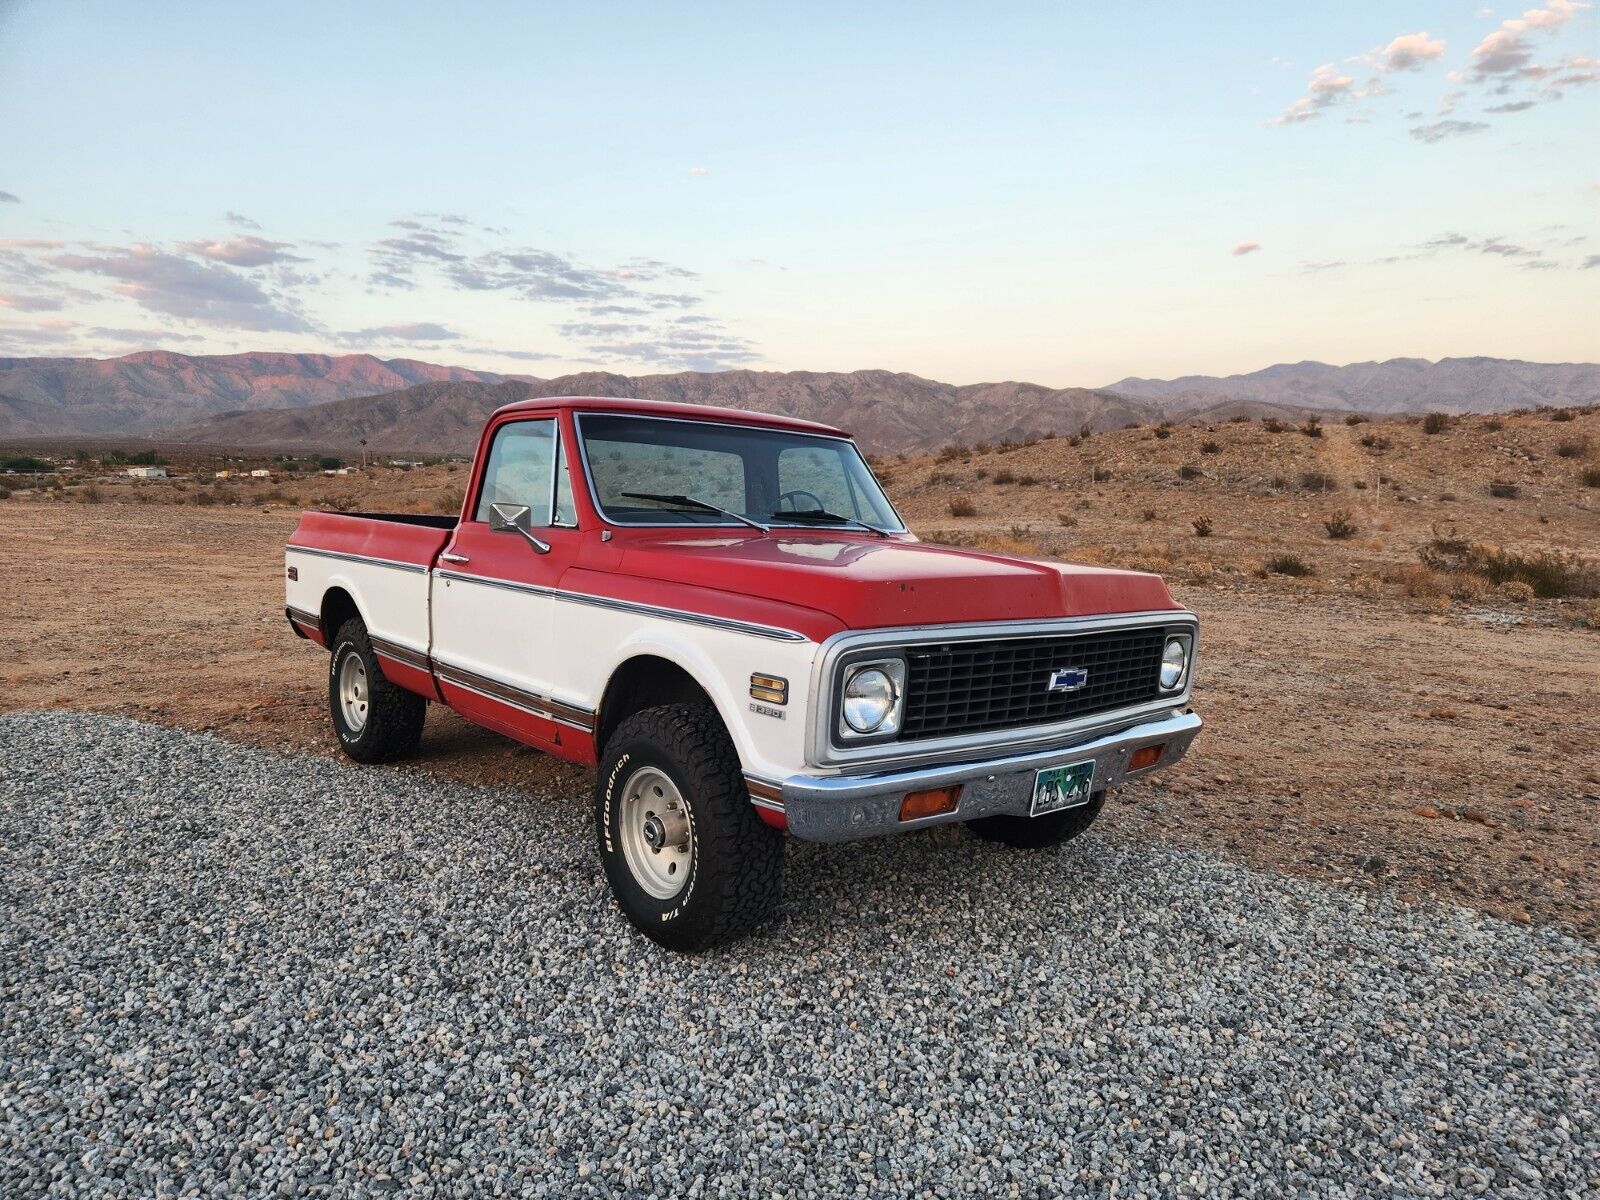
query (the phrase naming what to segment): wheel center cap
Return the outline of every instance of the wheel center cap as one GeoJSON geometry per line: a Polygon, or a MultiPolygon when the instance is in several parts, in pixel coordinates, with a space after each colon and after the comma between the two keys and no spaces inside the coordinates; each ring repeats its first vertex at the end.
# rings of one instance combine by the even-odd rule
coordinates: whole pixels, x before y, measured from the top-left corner
{"type": "Polygon", "coordinates": [[[658,816],[652,815],[646,819],[642,831],[643,839],[648,847],[653,850],[659,850],[666,844],[666,832],[664,824],[658,816]]]}

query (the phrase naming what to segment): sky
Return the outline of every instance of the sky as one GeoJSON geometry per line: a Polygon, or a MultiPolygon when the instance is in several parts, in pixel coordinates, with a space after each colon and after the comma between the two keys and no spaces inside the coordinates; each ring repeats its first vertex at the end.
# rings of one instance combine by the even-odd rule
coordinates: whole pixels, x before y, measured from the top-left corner
{"type": "Polygon", "coordinates": [[[1017,378],[1054,386],[1102,386],[1125,377],[1247,372],[1278,362],[1486,355],[1544,361],[1600,360],[1600,96],[1595,9],[1575,0],[1502,8],[1473,3],[985,4],[369,3],[0,0],[0,355],[117,355],[137,350],[365,352],[547,377],[578,371],[894,369],[960,384],[1017,378]]]}

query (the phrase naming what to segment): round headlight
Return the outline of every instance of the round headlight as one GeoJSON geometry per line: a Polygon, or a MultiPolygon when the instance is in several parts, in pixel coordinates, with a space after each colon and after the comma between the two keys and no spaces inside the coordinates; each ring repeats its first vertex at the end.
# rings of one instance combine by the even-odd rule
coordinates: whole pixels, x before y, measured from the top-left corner
{"type": "Polygon", "coordinates": [[[886,672],[877,668],[866,668],[849,677],[844,689],[842,715],[849,728],[859,734],[870,733],[882,726],[893,710],[896,699],[894,683],[886,672]]]}
{"type": "Polygon", "coordinates": [[[1166,642],[1160,669],[1159,682],[1162,690],[1173,690],[1178,686],[1184,675],[1187,663],[1187,648],[1185,642],[1178,638],[1171,638],[1166,642]]]}

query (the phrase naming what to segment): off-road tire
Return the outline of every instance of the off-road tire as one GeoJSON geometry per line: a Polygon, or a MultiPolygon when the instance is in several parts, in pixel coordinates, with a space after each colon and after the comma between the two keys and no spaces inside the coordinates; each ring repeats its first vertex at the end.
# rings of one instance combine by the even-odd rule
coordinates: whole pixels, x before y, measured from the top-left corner
{"type": "Polygon", "coordinates": [[[328,691],[331,719],[340,746],[349,757],[364,764],[392,762],[413,755],[419,747],[426,716],[427,702],[423,697],[391,683],[382,672],[363,621],[357,616],[346,620],[335,635],[329,661],[328,691]],[[359,730],[352,729],[344,717],[339,696],[339,670],[346,656],[359,655],[365,667],[369,695],[366,722],[359,730]]]}
{"type": "Polygon", "coordinates": [[[1091,826],[1104,806],[1105,795],[1103,791],[1093,795],[1087,803],[1071,808],[1037,817],[1003,814],[972,819],[966,822],[969,829],[981,839],[1021,849],[1042,849],[1063,844],[1079,836],[1091,826]]]}
{"type": "Polygon", "coordinates": [[[784,836],[761,821],[751,802],[735,748],[715,710],[706,705],[672,705],[643,710],[625,719],[607,741],[596,778],[595,807],[597,842],[604,869],[619,909],[637,929],[663,946],[682,952],[698,952],[751,933],[775,911],[780,897],[784,836]],[[679,892],[668,900],[655,899],[636,880],[624,854],[619,828],[624,790],[636,771],[647,765],[665,773],[677,788],[688,811],[692,858],[688,879],[679,892]]]}

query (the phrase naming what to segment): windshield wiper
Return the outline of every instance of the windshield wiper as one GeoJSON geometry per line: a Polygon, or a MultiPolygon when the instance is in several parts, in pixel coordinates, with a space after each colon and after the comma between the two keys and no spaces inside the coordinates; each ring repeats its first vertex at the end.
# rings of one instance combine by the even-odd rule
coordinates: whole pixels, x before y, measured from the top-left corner
{"type": "Polygon", "coordinates": [[[889,531],[863,521],[822,509],[810,509],[806,510],[782,511],[773,514],[774,519],[792,519],[818,521],[834,524],[848,525],[869,531],[883,538],[891,536],[889,531]]]}
{"type": "Polygon", "coordinates": [[[770,527],[746,516],[720,507],[687,495],[637,492],[628,491],[619,494],[624,497],[674,504],[681,506],[722,515],[765,533],[770,532],[770,527]]]}

